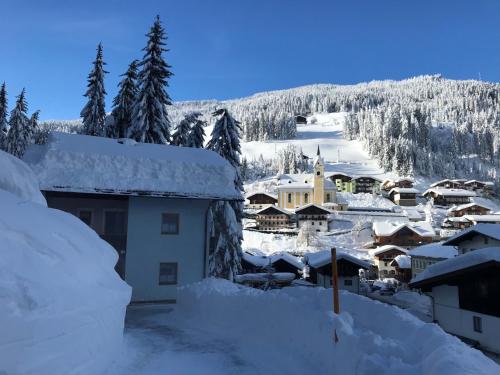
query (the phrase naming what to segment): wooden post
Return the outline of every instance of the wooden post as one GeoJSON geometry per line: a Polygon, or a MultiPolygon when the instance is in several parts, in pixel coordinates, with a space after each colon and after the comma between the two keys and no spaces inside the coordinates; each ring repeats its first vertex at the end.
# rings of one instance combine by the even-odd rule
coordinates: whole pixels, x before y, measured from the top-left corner
{"type": "Polygon", "coordinates": [[[336,252],[336,248],[331,248],[331,252],[332,272],[332,278],[333,300],[333,310],[335,314],[339,314],[339,302],[338,281],[337,261],[336,252]]]}

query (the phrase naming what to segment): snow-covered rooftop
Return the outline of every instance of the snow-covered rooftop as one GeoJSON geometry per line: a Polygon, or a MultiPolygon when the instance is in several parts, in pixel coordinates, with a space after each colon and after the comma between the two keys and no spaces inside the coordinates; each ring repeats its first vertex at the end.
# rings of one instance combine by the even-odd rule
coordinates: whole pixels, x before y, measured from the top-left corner
{"type": "Polygon", "coordinates": [[[463,189],[458,189],[438,188],[430,188],[423,193],[423,195],[427,195],[427,194],[432,192],[436,194],[436,195],[447,196],[452,196],[457,197],[455,196],[466,197],[475,197],[476,193],[475,192],[463,189]]]}
{"type": "Polygon", "coordinates": [[[463,204],[451,207],[448,211],[449,213],[462,210],[465,209],[477,206],[478,207],[484,208],[490,210],[492,210],[488,207],[487,207],[484,205],[473,202],[465,204],[463,204]]]}
{"type": "MultiPolygon", "coordinates": [[[[326,250],[313,253],[308,253],[306,256],[308,260],[308,264],[312,267],[317,268],[322,267],[330,263],[331,263],[331,250],[326,250]]],[[[336,257],[337,255],[337,261],[343,259],[350,262],[356,264],[362,268],[369,269],[372,265],[368,262],[363,260],[346,253],[342,252],[337,252],[336,257]]]]}
{"type": "Polygon", "coordinates": [[[481,234],[500,241],[500,224],[490,224],[482,223],[471,227],[463,231],[458,233],[443,243],[445,245],[455,245],[463,240],[465,240],[468,238],[477,234],[481,234]]]}
{"type": "Polygon", "coordinates": [[[256,214],[256,215],[264,213],[266,211],[270,211],[275,210],[281,213],[290,216],[288,215],[292,215],[292,212],[288,211],[285,209],[278,207],[280,206],[275,206],[273,205],[261,209],[254,213],[256,214]]]}
{"type": "Polygon", "coordinates": [[[295,212],[295,213],[299,213],[304,210],[310,207],[314,207],[318,209],[323,211],[328,214],[332,214],[334,212],[330,210],[323,206],[312,203],[310,203],[308,204],[296,209],[295,212]]]}
{"type": "Polygon", "coordinates": [[[438,243],[433,243],[420,246],[415,248],[410,251],[410,256],[419,256],[431,258],[452,258],[456,256],[459,252],[452,246],[447,246],[443,245],[443,241],[438,243]]]}
{"type": "Polygon", "coordinates": [[[250,193],[249,193],[244,197],[247,199],[251,198],[253,196],[258,195],[260,194],[265,195],[271,198],[276,199],[278,198],[276,194],[269,193],[264,191],[255,191],[250,193]]]}
{"type": "Polygon", "coordinates": [[[390,190],[389,193],[390,195],[392,192],[399,193],[411,193],[418,194],[419,192],[417,189],[413,188],[405,188],[395,187],[390,190]]]}
{"type": "Polygon", "coordinates": [[[161,196],[188,198],[227,199],[242,199],[240,192],[235,189],[234,182],[235,172],[231,165],[217,153],[203,149],[139,143],[129,139],[121,140],[99,137],[53,132],[45,145],[31,145],[23,158],[32,168],[39,181],[41,190],[89,193],[98,193],[161,196]]]}
{"type": "Polygon", "coordinates": [[[464,215],[463,217],[469,221],[477,223],[500,223],[500,215],[496,214],[491,214],[487,215],[464,215]]]}
{"type": "Polygon", "coordinates": [[[411,230],[424,237],[431,237],[435,236],[435,232],[432,226],[429,222],[424,221],[405,223],[400,223],[389,221],[378,221],[373,223],[373,230],[376,236],[389,236],[399,231],[404,227],[406,227],[411,230]]]}
{"type": "Polygon", "coordinates": [[[257,267],[264,267],[270,264],[273,264],[279,260],[283,260],[292,265],[298,269],[302,269],[304,267],[304,263],[297,257],[285,252],[277,253],[270,256],[264,256],[252,255],[244,251],[243,255],[243,259],[249,263],[257,267]]]}
{"type": "Polygon", "coordinates": [[[398,267],[402,269],[411,269],[411,257],[407,255],[399,255],[394,258],[393,262],[397,263],[398,267]]]}
{"type": "Polygon", "coordinates": [[[395,250],[400,251],[404,253],[408,253],[409,252],[405,249],[399,246],[393,245],[384,245],[371,250],[370,250],[369,254],[373,257],[391,250],[395,250]]]}
{"type": "MultiPolygon", "coordinates": [[[[286,174],[279,176],[277,190],[296,189],[313,189],[314,185],[314,174],[286,174]]],[[[331,180],[324,178],[324,189],[336,190],[336,186],[331,180]]]]}
{"type": "Polygon", "coordinates": [[[451,273],[456,271],[465,269],[489,262],[496,262],[500,263],[500,247],[490,247],[471,251],[465,254],[440,262],[434,264],[428,267],[421,273],[417,275],[412,279],[412,283],[422,282],[424,280],[428,280],[433,278],[451,273]]]}

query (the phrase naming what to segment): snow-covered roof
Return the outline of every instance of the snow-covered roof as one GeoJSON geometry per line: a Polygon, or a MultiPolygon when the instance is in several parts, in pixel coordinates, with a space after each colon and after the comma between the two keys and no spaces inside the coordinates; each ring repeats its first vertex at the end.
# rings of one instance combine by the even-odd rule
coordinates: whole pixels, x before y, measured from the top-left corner
{"type": "Polygon", "coordinates": [[[308,204],[296,209],[294,213],[298,213],[310,207],[315,207],[319,209],[319,210],[323,210],[326,213],[331,214],[334,212],[330,210],[323,206],[312,203],[308,204]]]}
{"type": "Polygon", "coordinates": [[[500,247],[492,247],[488,248],[484,248],[468,252],[462,255],[436,263],[426,268],[424,271],[417,275],[412,280],[413,287],[419,287],[418,284],[424,282],[422,281],[432,282],[432,279],[458,271],[467,269],[486,263],[491,262],[500,263],[500,247]]]}
{"type": "Polygon", "coordinates": [[[453,222],[464,223],[468,223],[469,221],[469,220],[462,216],[463,217],[448,217],[444,219],[444,222],[453,222]]]}
{"type": "Polygon", "coordinates": [[[412,222],[408,223],[400,223],[389,221],[378,221],[373,224],[373,230],[376,236],[389,236],[399,231],[404,227],[406,227],[411,230],[423,237],[435,236],[435,232],[431,224],[425,221],[412,222]]]}
{"type": "Polygon", "coordinates": [[[256,195],[261,195],[259,194],[265,195],[276,200],[277,200],[277,196],[276,194],[272,194],[264,191],[256,191],[251,193],[250,193],[245,196],[246,199],[248,199],[256,195]]]}
{"type": "Polygon", "coordinates": [[[355,180],[363,178],[369,178],[377,181],[381,183],[383,181],[380,178],[368,175],[359,175],[352,178],[355,180]]]}
{"type": "MultiPolygon", "coordinates": [[[[331,263],[331,250],[318,251],[320,252],[310,253],[306,254],[307,259],[310,266],[314,268],[319,268],[331,263]]],[[[369,269],[372,265],[368,262],[363,260],[344,252],[337,252],[336,257],[337,255],[337,261],[343,259],[350,262],[356,264],[362,268],[369,269]]]]}
{"type": "MultiPolygon", "coordinates": [[[[298,189],[305,189],[309,190],[314,188],[314,174],[286,174],[279,176],[277,190],[298,189]]],[[[324,177],[324,190],[336,190],[336,185],[330,180],[324,177]]]]}
{"type": "Polygon", "coordinates": [[[420,220],[425,218],[425,213],[420,212],[418,209],[412,208],[406,208],[406,206],[403,210],[403,211],[409,219],[415,219],[420,220]]]}
{"type": "Polygon", "coordinates": [[[407,255],[399,255],[395,257],[392,263],[397,263],[398,267],[402,269],[411,269],[411,257],[407,255]]]}
{"type": "Polygon", "coordinates": [[[394,245],[384,245],[371,250],[370,250],[369,254],[373,257],[386,252],[388,251],[395,250],[405,253],[405,254],[409,252],[405,249],[401,247],[394,245]]]}
{"type": "Polygon", "coordinates": [[[491,214],[487,215],[464,215],[463,217],[469,221],[476,223],[500,223],[500,215],[496,214],[491,214]]]}
{"type": "Polygon", "coordinates": [[[467,197],[475,197],[476,193],[475,192],[463,189],[458,189],[438,188],[430,188],[423,193],[423,195],[426,195],[432,192],[438,195],[445,196],[451,196],[458,197],[456,196],[467,197]]]}
{"type": "Polygon", "coordinates": [[[443,241],[438,243],[433,243],[420,246],[415,248],[410,251],[410,256],[418,256],[432,258],[451,258],[456,256],[459,252],[452,246],[447,246],[443,245],[443,241]]]}
{"type": "Polygon", "coordinates": [[[436,187],[436,186],[452,181],[449,179],[445,179],[438,181],[431,184],[430,187],[436,187]]]}
{"type": "Polygon", "coordinates": [[[478,207],[484,208],[490,210],[491,210],[490,208],[484,205],[473,202],[465,204],[463,204],[451,207],[446,211],[450,213],[453,212],[458,211],[469,208],[477,206],[478,207]]]}
{"type": "Polygon", "coordinates": [[[130,139],[121,140],[99,137],[53,132],[45,145],[31,145],[23,158],[32,168],[39,181],[41,190],[89,193],[163,196],[185,198],[224,199],[242,199],[240,192],[236,190],[234,185],[235,171],[229,163],[215,152],[203,149],[153,144],[138,143],[130,139]]]}
{"type": "Polygon", "coordinates": [[[271,274],[265,273],[250,273],[238,275],[235,276],[235,281],[240,283],[247,282],[260,282],[264,283],[270,281],[285,282],[289,282],[293,281],[296,277],[294,273],[284,272],[276,272],[271,274]]]}
{"type": "Polygon", "coordinates": [[[480,234],[500,241],[500,224],[488,224],[478,224],[469,228],[468,228],[463,231],[458,233],[443,243],[445,245],[456,245],[461,242],[475,235],[480,234]]]}
{"type": "Polygon", "coordinates": [[[249,263],[257,267],[264,267],[270,264],[269,263],[273,264],[279,260],[283,260],[292,265],[298,269],[303,269],[304,263],[297,257],[285,252],[277,253],[273,254],[269,256],[262,256],[254,255],[244,252],[243,255],[243,259],[249,263]]]}
{"type": "Polygon", "coordinates": [[[264,208],[263,208],[254,213],[257,214],[255,215],[261,214],[268,210],[275,210],[289,216],[292,215],[292,212],[288,211],[285,209],[281,208],[278,206],[269,206],[264,208]]]}
{"type": "Polygon", "coordinates": [[[389,194],[392,194],[392,192],[399,193],[411,193],[418,194],[419,192],[417,189],[413,188],[407,188],[393,187],[389,192],[389,194]]]}
{"type": "Polygon", "coordinates": [[[469,180],[463,183],[466,185],[470,185],[476,183],[483,184],[487,186],[494,186],[494,182],[490,181],[485,181],[473,180],[469,180]]]}

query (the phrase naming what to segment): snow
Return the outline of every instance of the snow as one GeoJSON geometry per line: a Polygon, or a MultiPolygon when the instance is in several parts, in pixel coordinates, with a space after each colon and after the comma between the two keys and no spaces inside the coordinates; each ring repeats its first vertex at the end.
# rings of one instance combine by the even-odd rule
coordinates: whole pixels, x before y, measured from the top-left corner
{"type": "Polygon", "coordinates": [[[58,191],[89,192],[160,195],[183,197],[241,199],[241,195],[234,187],[235,172],[228,162],[214,152],[202,149],[142,143],[121,143],[115,139],[53,132],[45,145],[31,145],[23,159],[32,167],[39,180],[42,190],[58,191]]]}
{"type": "Polygon", "coordinates": [[[37,184],[27,165],[0,152],[0,164],[8,168],[0,168],[0,279],[0,324],[2,331],[0,338],[0,374],[101,374],[110,364],[121,349],[125,309],[131,297],[131,288],[121,280],[114,270],[117,259],[116,251],[76,217],[61,211],[47,208],[36,192],[37,184]]]}
{"type": "Polygon", "coordinates": [[[457,240],[464,238],[470,234],[482,234],[491,238],[498,240],[500,240],[500,224],[493,224],[481,223],[467,229],[458,233],[454,236],[448,239],[444,244],[446,245],[450,245],[454,244],[457,240]]]}
{"type": "Polygon", "coordinates": [[[413,188],[406,188],[394,187],[396,188],[392,188],[389,192],[389,196],[392,192],[401,193],[411,193],[418,194],[419,192],[417,189],[413,188]]]}
{"type": "Polygon", "coordinates": [[[276,253],[268,256],[260,255],[254,255],[244,252],[243,255],[243,259],[253,265],[257,267],[264,267],[270,264],[269,263],[273,264],[279,260],[283,260],[292,265],[298,269],[302,270],[304,266],[303,262],[297,257],[290,254],[286,252],[276,253]]]}
{"type": "Polygon", "coordinates": [[[376,235],[383,236],[389,236],[395,233],[404,227],[406,227],[415,232],[421,236],[435,236],[435,232],[430,223],[425,221],[405,223],[400,223],[388,221],[378,221],[373,223],[373,230],[376,235]]]}
{"type": "Polygon", "coordinates": [[[407,255],[399,255],[395,257],[394,260],[397,264],[399,268],[404,269],[411,269],[411,257],[407,255]]]}
{"type": "Polygon", "coordinates": [[[457,256],[458,252],[456,248],[452,246],[447,246],[443,245],[443,241],[438,243],[433,243],[425,245],[420,246],[415,248],[410,251],[410,256],[419,256],[433,258],[452,258],[457,256]]]}
{"type": "MultiPolygon", "coordinates": [[[[327,251],[322,251],[314,253],[310,253],[305,256],[307,256],[308,264],[313,267],[318,268],[331,263],[331,251],[325,250],[327,251]]],[[[368,262],[363,260],[344,252],[337,252],[336,257],[337,257],[337,261],[343,259],[358,265],[362,268],[369,269],[372,265],[368,262]]]]}
{"type": "Polygon", "coordinates": [[[338,192],[337,197],[339,200],[342,199],[347,202],[349,207],[364,207],[385,208],[389,209],[395,206],[395,204],[389,200],[385,198],[380,196],[367,193],[358,193],[356,194],[352,193],[338,192]]]}
{"type": "Polygon", "coordinates": [[[448,374],[477,375],[491,375],[499,372],[499,367],[481,353],[442,331],[437,325],[425,323],[401,309],[343,291],[339,292],[341,315],[331,313],[331,289],[302,287],[291,287],[278,290],[264,291],[233,284],[223,280],[208,279],[181,289],[177,306],[170,312],[153,307],[136,309],[126,336],[128,347],[110,375],[149,375],[164,374],[166,370],[176,374],[338,374],[353,375],[384,374],[439,375],[448,374]],[[333,341],[335,329],[339,342],[333,341]]]}
{"type": "Polygon", "coordinates": [[[463,204],[451,207],[448,211],[450,213],[461,210],[478,206],[479,207],[487,209],[491,209],[487,206],[485,206],[475,202],[473,202],[471,203],[463,204]]]}
{"type": "Polygon", "coordinates": [[[423,195],[427,195],[427,194],[432,192],[438,195],[447,196],[471,197],[475,197],[476,193],[472,191],[461,189],[457,189],[437,188],[430,188],[423,193],[423,195]]]}
{"type": "Polygon", "coordinates": [[[459,270],[468,268],[491,261],[500,262],[500,247],[491,247],[487,248],[484,248],[472,251],[444,261],[436,263],[426,268],[424,271],[417,275],[412,279],[412,283],[418,282],[438,276],[443,275],[459,270]]]}
{"type": "Polygon", "coordinates": [[[38,187],[38,182],[32,170],[24,163],[17,158],[7,153],[0,150],[0,190],[9,192],[24,200],[41,204],[46,206],[46,202],[38,187]]]}
{"type": "Polygon", "coordinates": [[[259,210],[254,213],[257,215],[261,214],[264,212],[268,210],[272,213],[274,209],[275,210],[283,214],[288,216],[292,215],[292,212],[287,211],[287,210],[282,208],[278,206],[276,206],[272,205],[274,206],[269,206],[259,210]]]}
{"type": "Polygon", "coordinates": [[[500,223],[500,215],[498,214],[491,214],[487,215],[465,215],[463,216],[466,220],[477,223],[500,223]]]}
{"type": "Polygon", "coordinates": [[[294,280],[296,276],[294,273],[282,272],[276,272],[271,274],[265,273],[250,273],[238,275],[235,276],[235,281],[239,283],[250,282],[267,282],[271,280],[279,281],[284,282],[290,282],[294,280]]]}
{"type": "Polygon", "coordinates": [[[408,250],[405,249],[401,247],[394,245],[384,245],[371,250],[370,251],[370,255],[372,256],[376,256],[385,252],[392,250],[396,250],[400,251],[404,253],[408,253],[408,250]]]}

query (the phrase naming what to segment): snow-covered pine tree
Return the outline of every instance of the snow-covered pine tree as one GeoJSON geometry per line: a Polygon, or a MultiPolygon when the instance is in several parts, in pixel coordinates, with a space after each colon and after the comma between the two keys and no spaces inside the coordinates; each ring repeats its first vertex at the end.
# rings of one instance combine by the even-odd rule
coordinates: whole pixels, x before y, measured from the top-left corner
{"type": "MultiPolygon", "coordinates": [[[[241,248],[242,236],[242,221],[243,207],[241,202],[231,202],[219,201],[212,204],[213,230],[212,242],[215,245],[210,249],[209,260],[210,272],[213,276],[227,278],[230,280],[241,270],[241,262],[242,252],[241,248]]],[[[226,109],[219,109],[212,114],[217,117],[212,134],[211,138],[206,147],[216,152],[229,161],[229,162],[235,169],[235,186],[239,191],[243,191],[243,184],[241,179],[240,170],[241,166],[240,157],[241,152],[240,145],[240,136],[241,128],[239,122],[234,119],[226,109]]]]}
{"type": "Polygon", "coordinates": [[[31,133],[29,119],[27,115],[27,103],[25,97],[25,89],[23,89],[21,93],[17,98],[15,106],[11,112],[8,124],[9,124],[9,131],[7,136],[6,151],[15,156],[21,158],[25,152],[26,148],[30,141],[29,137],[31,133]]]}
{"type": "Polygon", "coordinates": [[[104,74],[109,73],[104,70],[104,65],[106,65],[103,60],[102,45],[100,42],[97,48],[97,53],[95,61],[93,63],[93,67],[88,77],[87,92],[83,95],[88,98],[88,101],[82,110],[80,114],[83,124],[82,133],[87,135],[100,136],[104,136],[104,127],[106,114],[105,111],[105,98],[106,92],[104,86],[104,74]]]}
{"type": "Polygon", "coordinates": [[[175,131],[172,136],[172,140],[171,144],[176,146],[189,147],[189,136],[193,122],[195,119],[191,114],[187,114],[180,122],[177,126],[175,131]]]}
{"type": "Polygon", "coordinates": [[[119,90],[117,95],[114,99],[112,113],[113,121],[107,129],[107,136],[111,138],[123,138],[127,137],[128,131],[132,123],[132,108],[135,102],[138,93],[137,82],[137,71],[138,61],[135,60],[130,63],[126,73],[122,74],[123,80],[118,84],[119,90]]]}
{"type": "Polygon", "coordinates": [[[40,112],[39,110],[38,110],[34,112],[29,120],[29,128],[28,126],[29,131],[27,139],[29,140],[29,143],[36,143],[34,137],[36,136],[34,135],[38,133],[38,128],[39,124],[38,124],[40,112]]]}
{"type": "Polygon", "coordinates": [[[0,150],[4,150],[6,148],[6,144],[8,129],[7,124],[7,115],[8,111],[7,100],[6,85],[4,81],[0,89],[0,150]]]}
{"type": "Polygon", "coordinates": [[[143,59],[139,65],[142,68],[138,76],[138,80],[139,92],[133,107],[132,126],[129,130],[128,136],[140,142],[165,144],[170,142],[170,122],[166,107],[172,104],[171,99],[164,88],[169,86],[167,81],[173,74],[170,70],[171,66],[166,63],[162,55],[163,52],[168,51],[165,47],[166,34],[161,24],[159,16],[157,16],[155,22],[147,36],[149,41],[144,49],[145,53],[143,59]]]}
{"type": "Polygon", "coordinates": [[[189,147],[199,148],[203,148],[204,144],[205,136],[205,130],[206,122],[200,119],[201,113],[199,112],[194,112],[190,115],[193,117],[192,124],[189,135],[188,144],[189,147]]]}

